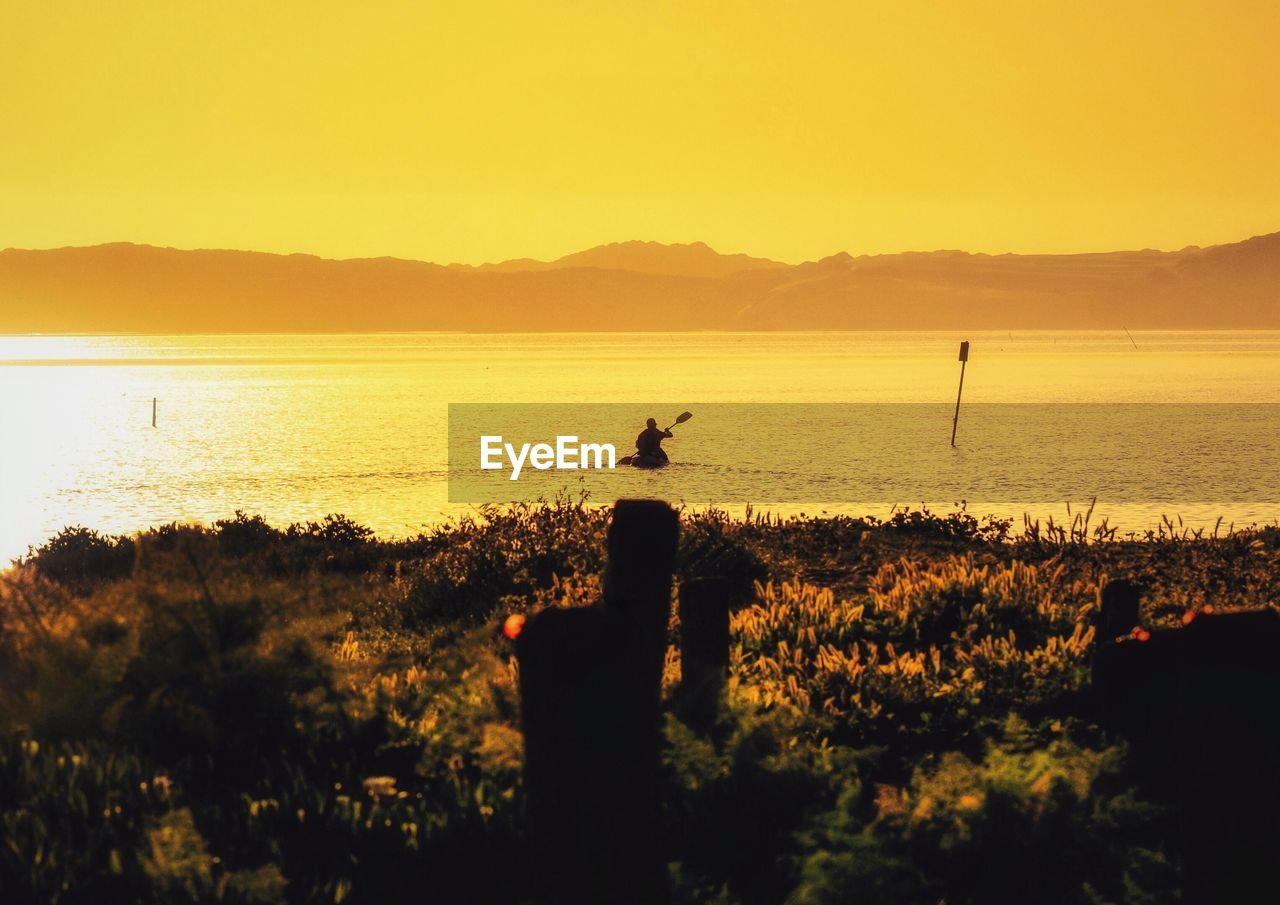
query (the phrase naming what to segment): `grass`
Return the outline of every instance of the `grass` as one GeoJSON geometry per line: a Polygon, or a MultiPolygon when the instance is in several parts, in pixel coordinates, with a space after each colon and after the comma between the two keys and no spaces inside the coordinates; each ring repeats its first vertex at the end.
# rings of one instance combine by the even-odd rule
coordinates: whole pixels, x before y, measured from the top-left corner
{"type": "MultiPolygon", "coordinates": [[[[574,500],[482,511],[411,540],[387,541],[340,516],[280,529],[244,512],[208,527],[170,526],[122,539],[71,527],[0,575],[0,895],[4,902],[525,902],[527,892],[518,705],[511,648],[494,628],[508,612],[589,604],[599,592],[608,513],[574,500]]],[[[1007,522],[908,510],[882,522],[871,518],[730,518],[718,512],[683,514],[680,574],[730,576],[751,601],[732,614],[731,680],[718,722],[700,734],[668,715],[663,778],[670,870],[677,901],[730,903],[943,902],[1145,903],[1177,901],[1179,868],[1166,807],[1092,718],[1087,687],[1097,593],[1107,578],[1128,577],[1144,587],[1144,624],[1172,626],[1197,607],[1267,607],[1280,598],[1280,533],[1273,528],[1192,533],[1171,522],[1146,536],[1121,538],[1083,516],[1067,526],[1029,524],[1017,535],[1007,522]]],[[[673,647],[667,681],[679,670],[673,647]]]]}

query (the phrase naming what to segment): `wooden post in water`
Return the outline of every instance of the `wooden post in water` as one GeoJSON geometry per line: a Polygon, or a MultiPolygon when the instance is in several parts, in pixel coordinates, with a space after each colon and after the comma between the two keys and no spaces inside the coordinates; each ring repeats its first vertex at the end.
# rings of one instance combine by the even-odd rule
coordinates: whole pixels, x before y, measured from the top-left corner
{"type": "Polygon", "coordinates": [[[959,353],[959,360],[962,365],[956,404],[955,413],[953,419],[953,431],[951,437],[951,446],[955,447],[955,440],[958,422],[965,370],[969,354],[969,341],[961,341],[959,353]]]}
{"type": "Polygon", "coordinates": [[[157,425],[157,398],[153,396],[152,417],[152,426],[154,429],[157,425]]]}
{"type": "Polygon", "coordinates": [[[609,532],[609,556],[603,600],[595,607],[542,611],[529,619],[516,639],[525,751],[525,786],[533,869],[532,892],[537,902],[559,905],[647,905],[668,900],[666,858],[661,841],[658,784],[660,765],[660,694],[679,521],[676,512],[663,502],[619,501],[609,532]]]}

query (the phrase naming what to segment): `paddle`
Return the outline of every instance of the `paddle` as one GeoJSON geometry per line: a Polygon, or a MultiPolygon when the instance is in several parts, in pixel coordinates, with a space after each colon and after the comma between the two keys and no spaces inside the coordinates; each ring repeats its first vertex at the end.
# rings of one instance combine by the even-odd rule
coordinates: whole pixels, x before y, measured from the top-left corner
{"type": "MultiPolygon", "coordinates": [[[[686,422],[693,417],[693,412],[685,411],[677,417],[674,423],[664,430],[668,431],[678,425],[686,422]]],[[[625,456],[618,460],[618,464],[623,466],[630,465],[635,458],[637,454],[625,456]]]]}

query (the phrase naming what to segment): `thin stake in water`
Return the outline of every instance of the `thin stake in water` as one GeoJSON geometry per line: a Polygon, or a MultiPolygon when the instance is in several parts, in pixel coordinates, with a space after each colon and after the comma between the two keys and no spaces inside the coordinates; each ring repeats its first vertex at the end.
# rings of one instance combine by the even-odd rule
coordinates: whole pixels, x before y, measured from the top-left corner
{"type": "Polygon", "coordinates": [[[157,425],[157,398],[153,396],[152,417],[152,426],[154,429],[157,425]]]}
{"type": "Polygon", "coordinates": [[[958,422],[965,370],[969,354],[969,341],[961,341],[959,353],[959,360],[962,365],[956,404],[955,413],[953,419],[953,429],[951,437],[951,446],[955,448],[955,441],[958,422]]]}

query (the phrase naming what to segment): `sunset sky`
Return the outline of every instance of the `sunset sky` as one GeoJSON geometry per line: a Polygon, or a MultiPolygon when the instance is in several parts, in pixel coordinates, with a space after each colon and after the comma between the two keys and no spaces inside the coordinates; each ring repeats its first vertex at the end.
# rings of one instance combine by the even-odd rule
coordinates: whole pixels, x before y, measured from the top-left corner
{"type": "Polygon", "coordinates": [[[1056,252],[1216,243],[1280,229],[1280,5],[1273,2],[878,3],[458,3],[10,2],[0,41],[0,246],[45,247],[114,241],[474,262],[522,256],[549,258],[595,244],[632,238],[707,242],[717,248],[797,261],[833,253],[952,248],[980,251],[1056,252]]]}

